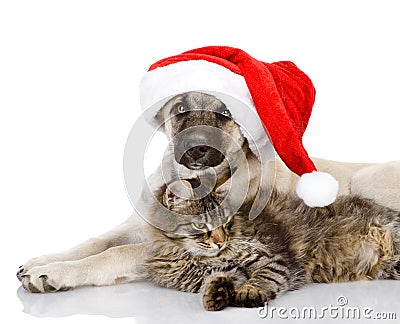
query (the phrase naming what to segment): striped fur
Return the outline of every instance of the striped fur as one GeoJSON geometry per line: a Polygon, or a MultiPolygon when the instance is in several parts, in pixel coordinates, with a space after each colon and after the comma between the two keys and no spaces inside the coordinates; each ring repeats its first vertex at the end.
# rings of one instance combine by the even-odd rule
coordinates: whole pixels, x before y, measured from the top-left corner
{"type": "MultiPolygon", "coordinates": [[[[230,305],[249,307],[262,306],[265,302],[278,296],[287,291],[297,289],[307,283],[316,282],[332,282],[379,279],[400,279],[400,218],[399,213],[357,196],[340,198],[331,206],[323,208],[308,208],[295,196],[266,190],[265,194],[271,194],[265,208],[255,220],[249,220],[247,216],[250,206],[245,206],[227,222],[214,229],[207,229],[196,235],[180,236],[167,233],[154,229],[151,256],[147,261],[146,268],[150,280],[163,286],[189,292],[203,291],[203,304],[207,310],[218,310],[230,305]],[[216,242],[225,243],[222,247],[216,247],[216,242]],[[211,255],[206,249],[214,251],[211,255]]],[[[213,211],[224,217],[230,212],[215,204],[222,197],[211,195],[199,200],[178,200],[167,206],[172,210],[193,215],[213,211]]]]}

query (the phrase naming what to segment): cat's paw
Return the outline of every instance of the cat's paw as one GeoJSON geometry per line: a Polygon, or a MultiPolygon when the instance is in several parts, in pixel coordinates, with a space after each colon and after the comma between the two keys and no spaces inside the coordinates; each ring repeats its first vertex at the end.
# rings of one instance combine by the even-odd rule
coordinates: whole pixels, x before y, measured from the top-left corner
{"type": "Polygon", "coordinates": [[[203,297],[203,304],[205,309],[211,311],[217,311],[222,309],[226,307],[231,303],[231,299],[234,292],[234,286],[232,280],[228,277],[221,274],[217,274],[210,277],[205,287],[205,291],[203,297]]]}
{"type": "Polygon", "coordinates": [[[275,293],[268,293],[262,289],[258,287],[254,286],[250,284],[245,284],[239,288],[236,293],[235,298],[235,305],[242,307],[246,307],[250,308],[255,307],[260,307],[264,306],[265,302],[269,301],[269,300],[274,298],[275,293]]]}
{"type": "Polygon", "coordinates": [[[21,275],[21,282],[23,287],[28,291],[34,293],[44,293],[49,292],[62,291],[70,289],[76,286],[71,282],[71,274],[64,262],[59,262],[43,266],[35,267],[25,272],[25,274],[21,275]]]}

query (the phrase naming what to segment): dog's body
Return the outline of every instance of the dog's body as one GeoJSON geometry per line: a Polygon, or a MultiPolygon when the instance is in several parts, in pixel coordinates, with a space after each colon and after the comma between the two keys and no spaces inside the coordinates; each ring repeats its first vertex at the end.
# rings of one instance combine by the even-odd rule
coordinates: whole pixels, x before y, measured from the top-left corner
{"type": "MultiPolygon", "coordinates": [[[[233,183],[239,188],[248,188],[245,195],[239,190],[233,190],[230,199],[246,202],[255,200],[260,186],[273,184],[279,191],[293,191],[298,178],[278,159],[272,160],[263,166],[250,149],[237,124],[231,119],[224,104],[213,97],[198,93],[189,93],[172,98],[164,107],[156,117],[164,122],[164,131],[173,144],[165,156],[164,165],[159,167],[149,180],[152,190],[166,184],[161,170],[171,170],[171,177],[188,178],[202,177],[215,173],[215,187],[233,183]],[[215,147],[223,148],[225,157],[221,156],[213,149],[199,142],[192,148],[179,152],[181,138],[175,137],[180,131],[199,125],[222,130],[232,137],[232,143],[225,138],[213,139],[215,147]]],[[[142,261],[146,258],[146,246],[151,243],[148,229],[150,225],[141,218],[138,214],[134,213],[128,220],[111,231],[97,238],[91,239],[65,252],[33,258],[20,267],[17,275],[26,290],[33,292],[43,292],[63,290],[86,285],[109,285],[141,279],[145,277],[142,261]]],[[[313,159],[319,171],[330,172],[339,182],[339,196],[354,193],[374,200],[380,204],[400,211],[400,162],[392,162],[384,164],[358,164],[337,162],[320,159],[313,159]]],[[[141,203],[145,210],[147,204],[153,203],[146,190],[141,203]]],[[[199,133],[193,134],[187,133],[183,139],[188,140],[193,135],[197,141],[199,133]]]]}
{"type": "MultiPolygon", "coordinates": [[[[334,161],[317,158],[312,158],[318,170],[332,174],[339,181],[339,191],[338,195],[343,195],[356,194],[366,198],[372,199],[382,205],[396,210],[400,210],[400,161],[395,161],[384,163],[351,163],[334,161]]],[[[279,158],[266,164],[267,169],[275,169],[276,177],[274,185],[281,191],[294,191],[298,176],[290,171],[279,158]]]]}

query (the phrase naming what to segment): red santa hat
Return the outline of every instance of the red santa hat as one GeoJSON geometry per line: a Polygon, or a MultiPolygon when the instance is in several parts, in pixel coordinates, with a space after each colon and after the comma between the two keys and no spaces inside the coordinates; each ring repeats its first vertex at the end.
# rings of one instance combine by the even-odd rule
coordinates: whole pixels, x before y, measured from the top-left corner
{"type": "Polygon", "coordinates": [[[222,46],[210,46],[189,51],[163,59],[153,64],[143,78],[141,84],[141,105],[152,124],[156,123],[154,117],[161,107],[173,96],[190,91],[197,91],[212,94],[225,103],[235,120],[241,127],[253,151],[263,163],[273,156],[273,148],[290,170],[300,176],[296,186],[296,193],[310,207],[321,207],[331,204],[336,198],[338,190],[338,183],[330,174],[317,171],[315,165],[309,157],[302,143],[302,136],[308,123],[315,97],[315,90],[310,78],[293,63],[288,61],[268,63],[257,60],[240,49],[222,46]]]}

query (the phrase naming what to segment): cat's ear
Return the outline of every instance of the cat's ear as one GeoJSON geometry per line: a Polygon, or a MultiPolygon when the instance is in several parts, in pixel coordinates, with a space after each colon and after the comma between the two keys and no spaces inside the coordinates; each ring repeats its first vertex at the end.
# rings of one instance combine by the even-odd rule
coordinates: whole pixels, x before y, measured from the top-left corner
{"type": "Polygon", "coordinates": [[[194,193],[191,185],[189,181],[183,180],[178,180],[168,185],[165,191],[163,198],[163,202],[166,207],[170,209],[176,206],[178,207],[180,206],[189,200],[193,198],[194,193]]]}

